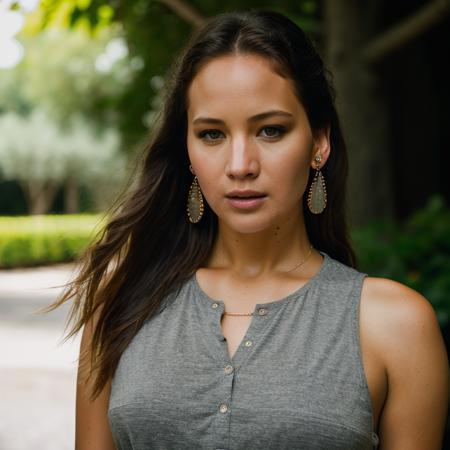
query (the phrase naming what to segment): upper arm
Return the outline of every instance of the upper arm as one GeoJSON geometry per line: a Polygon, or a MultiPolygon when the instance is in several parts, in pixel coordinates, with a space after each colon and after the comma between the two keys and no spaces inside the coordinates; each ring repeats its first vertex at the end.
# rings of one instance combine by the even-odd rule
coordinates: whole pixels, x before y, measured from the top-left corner
{"type": "Polygon", "coordinates": [[[416,291],[392,280],[385,280],[388,287],[387,297],[389,304],[385,316],[382,341],[384,347],[383,352],[388,378],[388,395],[381,414],[379,426],[380,450],[437,450],[441,449],[446,420],[449,397],[449,373],[448,358],[439,325],[434,311],[428,300],[416,291]]]}
{"type": "MultiPolygon", "coordinates": [[[[92,378],[87,381],[81,381],[79,372],[77,380],[76,397],[76,415],[75,450],[116,450],[110,430],[107,416],[111,386],[111,380],[109,380],[102,391],[92,402],[90,396],[92,384],[92,378]]],[[[89,347],[93,332],[93,325],[91,320],[84,327],[81,339],[80,349],[80,353],[89,347]]]]}

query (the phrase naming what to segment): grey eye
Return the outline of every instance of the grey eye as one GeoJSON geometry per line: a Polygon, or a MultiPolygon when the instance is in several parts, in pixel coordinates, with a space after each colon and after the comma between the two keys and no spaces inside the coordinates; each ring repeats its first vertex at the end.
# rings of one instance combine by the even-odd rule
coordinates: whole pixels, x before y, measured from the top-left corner
{"type": "Polygon", "coordinates": [[[266,130],[265,135],[270,138],[277,137],[282,135],[284,130],[282,127],[276,126],[268,126],[266,127],[265,127],[261,130],[266,130]],[[267,130],[272,130],[268,133],[267,134],[267,130]]]}
{"type": "Polygon", "coordinates": [[[200,133],[199,132],[199,137],[203,139],[205,136],[210,135],[210,138],[206,139],[209,140],[216,140],[220,137],[218,135],[222,134],[221,133],[219,130],[205,130],[200,133]]]}

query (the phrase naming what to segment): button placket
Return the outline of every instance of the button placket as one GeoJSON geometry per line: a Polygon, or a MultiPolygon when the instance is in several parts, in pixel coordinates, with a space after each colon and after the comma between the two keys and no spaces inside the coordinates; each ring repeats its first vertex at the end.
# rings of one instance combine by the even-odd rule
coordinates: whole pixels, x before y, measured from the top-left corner
{"type": "Polygon", "coordinates": [[[262,338],[263,334],[263,329],[269,316],[269,307],[262,304],[257,304],[254,311],[254,315],[245,335],[234,355],[232,361],[234,367],[234,371],[238,370],[250,355],[258,340],[262,338]]]}
{"type": "MultiPolygon", "coordinates": [[[[217,440],[216,444],[218,447],[229,439],[229,428],[232,411],[232,399],[233,387],[236,379],[234,375],[249,356],[260,338],[269,315],[269,308],[262,305],[256,305],[252,319],[245,335],[234,355],[231,359],[229,355],[226,340],[222,341],[224,351],[222,355],[222,360],[223,364],[221,369],[223,376],[218,394],[217,415],[217,440]]],[[[222,338],[221,323],[222,314],[225,309],[225,305],[220,302],[216,301],[209,305],[213,314],[222,338]]]]}
{"type": "Polygon", "coordinates": [[[216,444],[217,448],[226,448],[229,440],[229,435],[230,419],[231,417],[230,412],[231,410],[229,401],[223,401],[217,405],[217,418],[215,434],[216,444]]]}
{"type": "Polygon", "coordinates": [[[233,365],[226,362],[218,367],[219,375],[220,377],[218,381],[219,384],[216,393],[217,397],[216,399],[217,403],[216,410],[216,443],[217,447],[226,447],[229,436],[229,427],[231,415],[232,405],[231,406],[234,378],[234,373],[235,369],[233,365]]]}

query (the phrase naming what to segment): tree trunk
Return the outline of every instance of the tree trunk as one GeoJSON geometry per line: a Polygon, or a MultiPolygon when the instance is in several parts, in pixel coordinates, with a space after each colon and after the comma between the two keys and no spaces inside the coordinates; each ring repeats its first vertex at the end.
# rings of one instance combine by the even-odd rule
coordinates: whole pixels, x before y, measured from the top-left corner
{"type": "Polygon", "coordinates": [[[32,215],[46,214],[50,209],[56,194],[58,186],[56,183],[47,181],[47,182],[30,180],[18,181],[22,189],[27,203],[29,214],[32,215]]]}
{"type": "Polygon", "coordinates": [[[69,177],[65,183],[64,195],[65,199],[64,205],[66,214],[77,214],[79,211],[79,188],[78,181],[71,177],[69,177]]]}
{"type": "Polygon", "coordinates": [[[367,21],[378,16],[368,9],[368,4],[353,0],[326,0],[324,4],[325,24],[325,56],[328,66],[332,72],[337,93],[337,106],[348,148],[350,164],[349,177],[349,199],[350,218],[353,225],[362,225],[376,218],[392,216],[394,208],[392,171],[389,150],[389,124],[388,107],[376,71],[366,64],[360,54],[360,50],[369,37],[370,30],[375,27],[367,21]]]}

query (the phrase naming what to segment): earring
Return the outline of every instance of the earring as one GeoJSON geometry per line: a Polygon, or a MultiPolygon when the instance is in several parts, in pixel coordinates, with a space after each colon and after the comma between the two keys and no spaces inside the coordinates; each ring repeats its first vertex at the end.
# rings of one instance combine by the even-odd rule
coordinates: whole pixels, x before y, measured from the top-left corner
{"type": "MultiPolygon", "coordinates": [[[[199,186],[197,181],[197,177],[194,175],[194,179],[190,187],[188,196],[187,205],[187,212],[188,218],[191,223],[198,223],[203,216],[204,208],[203,197],[199,186]]],[[[191,172],[192,170],[192,166],[190,166],[191,172]]]]}
{"type": "Polygon", "coordinates": [[[326,206],[327,202],[327,196],[325,182],[324,178],[320,170],[321,157],[318,153],[315,158],[316,168],[316,172],[313,180],[310,187],[307,203],[310,210],[313,214],[318,214],[322,213],[326,206]]]}

